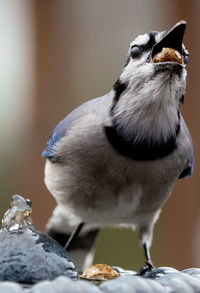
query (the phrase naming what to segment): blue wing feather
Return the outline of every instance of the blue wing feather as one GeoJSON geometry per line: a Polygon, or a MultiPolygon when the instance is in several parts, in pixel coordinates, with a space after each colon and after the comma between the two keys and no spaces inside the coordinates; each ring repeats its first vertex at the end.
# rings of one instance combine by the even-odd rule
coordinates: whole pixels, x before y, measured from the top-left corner
{"type": "Polygon", "coordinates": [[[91,112],[98,114],[96,115],[101,115],[105,113],[109,109],[109,105],[108,105],[111,101],[111,96],[112,95],[108,94],[106,95],[95,99],[89,100],[91,101],[86,102],[74,110],[63,119],[56,127],[53,131],[50,137],[45,150],[43,151],[42,156],[46,158],[50,159],[54,157],[53,152],[53,148],[56,143],[63,137],[66,135],[68,131],[77,120],[91,112]]]}
{"type": "Polygon", "coordinates": [[[194,166],[194,159],[193,154],[190,159],[189,163],[186,169],[185,168],[179,176],[179,180],[181,178],[187,177],[192,175],[194,166]]]}

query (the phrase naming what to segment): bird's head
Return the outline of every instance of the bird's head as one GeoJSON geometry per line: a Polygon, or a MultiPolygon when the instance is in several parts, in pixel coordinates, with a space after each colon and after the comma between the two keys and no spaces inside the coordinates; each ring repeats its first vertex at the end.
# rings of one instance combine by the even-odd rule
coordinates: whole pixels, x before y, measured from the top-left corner
{"type": "MultiPolygon", "coordinates": [[[[146,103],[152,100],[159,102],[162,96],[166,96],[177,101],[182,101],[185,92],[186,82],[186,66],[188,59],[188,53],[183,43],[183,38],[186,25],[186,21],[180,21],[169,30],[160,32],[156,31],[151,32],[148,34],[138,35],[130,45],[124,68],[119,78],[114,86],[115,97],[115,101],[117,103],[122,93],[128,91],[135,100],[136,101],[141,102],[141,95],[144,100],[148,96],[146,103]],[[172,98],[170,92],[174,93],[172,98]]],[[[115,106],[114,102],[113,109],[115,106]]]]}

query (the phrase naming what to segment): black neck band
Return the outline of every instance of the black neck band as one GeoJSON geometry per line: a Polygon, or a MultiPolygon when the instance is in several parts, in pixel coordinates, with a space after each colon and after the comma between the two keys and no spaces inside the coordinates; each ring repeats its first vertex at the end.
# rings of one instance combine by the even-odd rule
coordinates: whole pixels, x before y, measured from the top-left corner
{"type": "Polygon", "coordinates": [[[116,128],[112,126],[108,126],[104,127],[105,133],[108,140],[112,146],[116,151],[122,155],[137,161],[152,160],[153,160],[166,157],[168,155],[174,151],[177,147],[177,145],[176,140],[180,130],[180,123],[179,123],[176,128],[176,134],[171,136],[165,141],[161,140],[156,141],[158,140],[147,141],[143,140],[136,142],[134,142],[134,137],[131,141],[126,138],[123,136],[117,133],[116,128]]]}

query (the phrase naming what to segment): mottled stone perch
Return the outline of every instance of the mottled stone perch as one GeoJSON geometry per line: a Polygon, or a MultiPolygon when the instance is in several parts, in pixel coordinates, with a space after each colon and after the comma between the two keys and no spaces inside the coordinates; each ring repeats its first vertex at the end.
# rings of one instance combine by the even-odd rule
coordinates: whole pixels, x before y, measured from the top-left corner
{"type": "Polygon", "coordinates": [[[159,268],[147,277],[140,277],[136,275],[136,272],[120,270],[122,275],[118,278],[104,282],[98,286],[91,283],[92,282],[82,280],[74,281],[66,276],[61,276],[52,281],[42,281],[28,288],[23,288],[22,285],[12,282],[0,282],[0,292],[7,293],[45,293],[116,293],[164,293],[168,292],[179,293],[200,293],[200,268],[195,268],[187,269],[183,271],[178,271],[172,268],[168,268],[159,268]]]}
{"type": "Polygon", "coordinates": [[[2,221],[2,228],[0,231],[0,292],[5,293],[20,293],[24,292],[29,293],[160,293],[164,292],[179,293],[200,293],[200,268],[193,268],[180,271],[173,268],[163,267],[148,271],[141,277],[135,271],[127,271],[117,267],[112,268],[104,265],[97,265],[91,270],[87,270],[83,275],[79,277],[75,266],[69,254],[58,243],[48,236],[38,231],[34,226],[31,219],[32,209],[32,205],[30,201],[20,196],[16,195],[12,197],[10,209],[6,212],[2,221]],[[115,279],[108,280],[108,275],[115,279]]]}

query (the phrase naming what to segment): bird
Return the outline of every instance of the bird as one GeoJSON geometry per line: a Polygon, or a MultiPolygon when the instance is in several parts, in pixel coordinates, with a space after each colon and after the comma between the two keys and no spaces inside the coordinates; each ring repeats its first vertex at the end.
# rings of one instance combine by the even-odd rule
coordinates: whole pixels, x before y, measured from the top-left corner
{"type": "Polygon", "coordinates": [[[85,102],[65,117],[54,129],[42,154],[46,160],[44,181],[49,191],[55,199],[57,203],[52,215],[47,224],[47,233],[55,239],[67,249],[71,249],[72,256],[80,269],[91,263],[97,236],[101,228],[106,226],[121,227],[130,227],[133,231],[137,228],[139,242],[144,251],[145,262],[139,271],[141,275],[155,267],[151,259],[150,250],[152,242],[154,226],[159,216],[163,206],[171,194],[177,179],[188,177],[192,175],[194,163],[192,138],[180,112],[180,107],[184,100],[186,87],[187,65],[189,54],[183,43],[186,22],[181,20],[168,30],[160,31],[152,31],[138,36],[130,43],[124,66],[119,77],[108,94],[85,102]]]}

